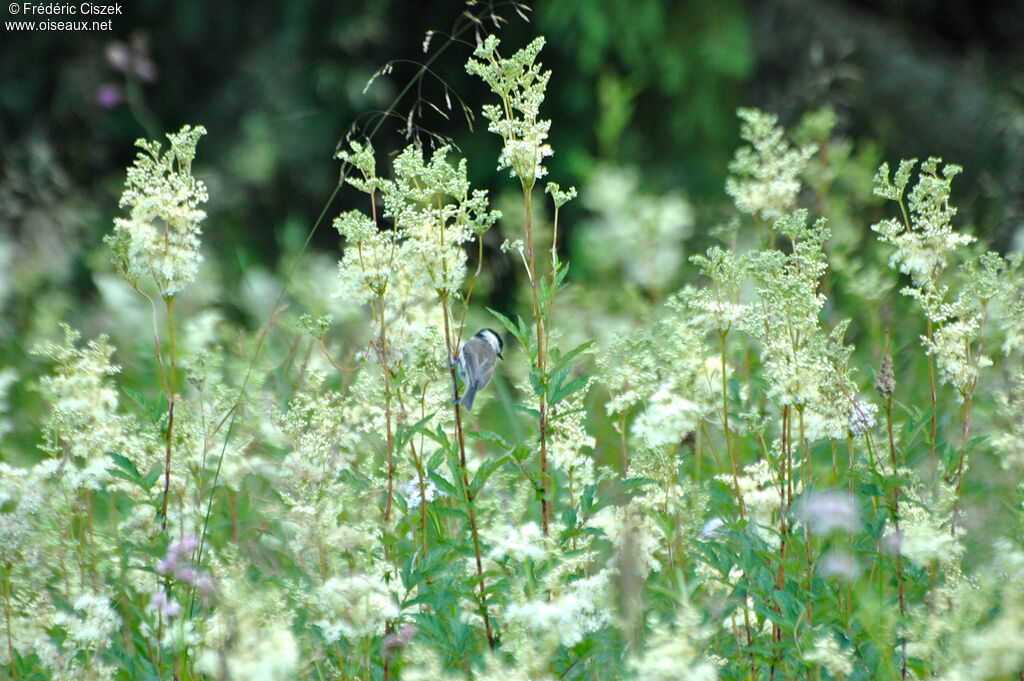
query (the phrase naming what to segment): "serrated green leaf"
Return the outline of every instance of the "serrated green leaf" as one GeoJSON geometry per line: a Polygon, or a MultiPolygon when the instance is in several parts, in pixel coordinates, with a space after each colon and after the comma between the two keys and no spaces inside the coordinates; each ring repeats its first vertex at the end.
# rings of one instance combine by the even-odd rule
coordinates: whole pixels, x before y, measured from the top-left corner
{"type": "Polygon", "coordinates": [[[470,485],[470,488],[474,498],[476,498],[489,477],[508,461],[508,455],[495,458],[488,458],[480,465],[470,485]]]}
{"type": "Polygon", "coordinates": [[[534,409],[518,404],[512,404],[513,408],[519,411],[529,414],[535,418],[539,418],[540,414],[538,410],[534,409]]]}
{"type": "Polygon", "coordinates": [[[113,463],[130,476],[130,479],[134,481],[139,479],[142,477],[134,463],[131,460],[124,456],[115,452],[107,452],[108,456],[112,459],[113,463]]]}
{"type": "Polygon", "coordinates": [[[513,323],[509,318],[493,309],[488,307],[488,312],[501,322],[508,332],[514,336],[524,347],[528,345],[528,335],[523,334],[523,326],[521,317],[519,320],[519,326],[513,323]]]}
{"type": "Polygon", "coordinates": [[[492,431],[488,431],[484,430],[480,431],[468,430],[465,435],[474,439],[489,443],[494,445],[502,450],[509,450],[513,446],[499,434],[492,431]]]}
{"type": "Polygon", "coordinates": [[[571,381],[567,384],[557,389],[550,397],[551,404],[555,404],[569,397],[574,393],[585,387],[589,381],[589,376],[583,375],[571,381]]]}

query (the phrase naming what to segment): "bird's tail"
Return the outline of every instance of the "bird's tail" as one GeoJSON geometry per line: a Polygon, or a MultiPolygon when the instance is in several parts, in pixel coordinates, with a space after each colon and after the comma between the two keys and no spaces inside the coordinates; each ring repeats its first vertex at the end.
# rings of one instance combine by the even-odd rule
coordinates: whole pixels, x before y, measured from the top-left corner
{"type": "Polygon", "coordinates": [[[477,387],[472,383],[466,386],[464,394],[459,398],[458,403],[462,405],[466,409],[471,411],[477,390],[477,387]]]}

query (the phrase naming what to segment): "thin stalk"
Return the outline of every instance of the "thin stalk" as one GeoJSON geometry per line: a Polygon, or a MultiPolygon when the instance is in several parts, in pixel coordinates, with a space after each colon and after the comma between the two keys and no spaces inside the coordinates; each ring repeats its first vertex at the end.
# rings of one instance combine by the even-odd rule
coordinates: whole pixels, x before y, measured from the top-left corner
{"type": "MultiPolygon", "coordinates": [[[[798,414],[799,449],[803,463],[802,482],[805,498],[811,487],[811,479],[812,473],[810,448],[806,446],[804,415],[804,409],[802,405],[797,408],[798,414]]],[[[806,589],[808,594],[812,593],[813,579],[813,534],[810,522],[804,522],[805,538],[806,570],[806,589]]],[[[806,609],[808,623],[812,623],[813,607],[813,598],[808,597],[806,609]]]]}
{"type": "Polygon", "coordinates": [[[388,473],[387,493],[384,516],[385,523],[390,522],[393,504],[395,467],[394,456],[394,443],[392,407],[393,397],[391,386],[387,336],[386,332],[385,307],[384,294],[382,289],[378,294],[380,312],[378,344],[378,352],[383,372],[385,392],[386,440],[387,469],[388,473]]]}
{"type": "Polygon", "coordinates": [[[13,642],[13,637],[11,620],[10,591],[10,579],[11,565],[9,562],[4,568],[4,573],[2,582],[3,588],[4,609],[5,615],[8,650],[13,679],[17,681],[18,677],[15,653],[13,642]]]}
{"type": "MultiPolygon", "coordinates": [[[[784,405],[782,413],[782,478],[780,486],[780,509],[779,516],[780,530],[779,561],[776,576],[776,590],[781,591],[784,585],[785,575],[784,561],[786,557],[787,537],[788,533],[786,520],[789,506],[788,496],[791,492],[789,480],[791,475],[789,463],[789,422],[791,417],[789,405],[784,405]]],[[[772,639],[773,645],[781,642],[781,629],[778,624],[773,622],[772,631],[772,639]]],[[[773,659],[770,669],[770,679],[774,681],[776,677],[776,667],[779,661],[777,654],[773,654],[773,659]]],[[[777,604],[776,612],[781,615],[781,609],[777,604]]]]}
{"type": "MultiPolygon", "coordinates": [[[[898,466],[893,429],[892,406],[892,398],[891,394],[886,397],[886,426],[890,458],[894,476],[898,474],[898,466]]],[[[906,617],[906,603],[902,564],[902,556],[897,547],[895,559],[899,608],[901,617],[906,617]]],[[[893,490],[893,505],[892,514],[896,536],[900,537],[899,505],[900,491],[898,484],[893,490]]],[[[901,640],[901,679],[905,679],[907,670],[906,641],[901,640]]]]}
{"type": "Polygon", "coordinates": [[[962,394],[963,402],[961,433],[961,443],[955,492],[951,528],[951,532],[955,538],[960,509],[961,490],[964,472],[967,448],[972,421],[973,409],[973,389],[962,394]]]}
{"type": "Polygon", "coordinates": [[[628,408],[620,414],[618,423],[619,427],[620,443],[620,453],[622,464],[623,478],[628,478],[629,456],[626,434],[626,423],[628,415],[628,408]]]}
{"type": "Polygon", "coordinates": [[[721,342],[721,365],[720,369],[722,393],[722,416],[723,432],[734,485],[734,492],[738,505],[741,520],[745,518],[745,506],[738,479],[738,470],[731,443],[729,420],[728,397],[726,372],[727,350],[727,338],[729,330],[719,330],[721,342]]]}
{"type": "Polygon", "coordinates": [[[453,389],[453,403],[455,426],[460,458],[460,470],[470,522],[478,580],[480,601],[479,605],[484,624],[489,647],[494,650],[495,642],[485,599],[486,594],[477,521],[472,491],[469,483],[464,434],[461,415],[461,406],[458,401],[456,370],[459,348],[453,345],[452,331],[449,316],[448,299],[442,296],[442,310],[444,318],[445,338],[450,360],[449,371],[453,389]]]}
{"type": "Polygon", "coordinates": [[[538,287],[537,271],[535,262],[532,205],[532,182],[530,186],[523,185],[526,216],[527,246],[527,261],[536,329],[537,347],[537,369],[545,389],[540,392],[539,403],[540,457],[542,494],[541,499],[542,521],[543,534],[547,536],[549,532],[550,498],[550,486],[547,451],[548,410],[546,388],[546,362],[547,340],[538,287]]]}
{"type": "Polygon", "coordinates": [[[164,486],[161,510],[161,530],[166,531],[172,454],[176,383],[176,372],[175,368],[176,354],[174,324],[174,295],[165,297],[168,321],[168,345],[169,367],[167,379],[168,421],[165,437],[166,444],[164,476],[164,486]]]}
{"type": "MultiPolygon", "coordinates": [[[[929,444],[929,458],[932,474],[932,482],[934,486],[937,482],[938,470],[937,466],[936,455],[937,420],[937,392],[935,374],[935,362],[933,354],[928,353],[929,382],[931,410],[931,422],[929,444]]],[[[931,319],[927,319],[927,337],[929,347],[932,347],[933,339],[933,325],[931,319]]]]}
{"type": "MultiPolygon", "coordinates": [[[[422,459],[418,454],[414,438],[409,438],[409,445],[417,476],[417,481],[420,497],[419,530],[421,541],[420,541],[423,559],[425,559],[428,551],[426,499],[426,477],[422,459]]],[[[398,396],[399,406],[403,414],[406,414],[406,406],[399,391],[398,396]]],[[[422,406],[425,395],[421,397],[421,417],[422,415],[422,406]]],[[[426,383],[423,388],[424,394],[427,388],[426,383]]]]}
{"type": "MultiPolygon", "coordinates": [[[[853,506],[855,502],[854,490],[855,486],[855,456],[853,438],[852,433],[848,432],[847,440],[848,444],[848,495],[851,506],[853,506]]],[[[847,582],[846,595],[846,613],[848,626],[852,615],[852,586],[851,582],[847,582]]],[[[853,544],[852,534],[852,530],[848,530],[847,536],[848,540],[848,544],[851,549],[853,544]]]]}

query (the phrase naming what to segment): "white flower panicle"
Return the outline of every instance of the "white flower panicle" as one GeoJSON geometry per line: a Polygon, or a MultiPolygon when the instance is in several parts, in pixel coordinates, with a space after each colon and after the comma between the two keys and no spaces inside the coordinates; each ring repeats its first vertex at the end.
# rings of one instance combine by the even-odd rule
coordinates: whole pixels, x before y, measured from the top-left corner
{"type": "Polygon", "coordinates": [[[796,516],[801,522],[810,526],[815,535],[826,535],[837,532],[858,532],[861,528],[861,524],[859,510],[848,492],[833,489],[819,492],[814,492],[804,497],[799,504],[796,516]]]}
{"type": "Polygon", "coordinates": [[[841,647],[835,636],[829,633],[823,633],[817,637],[812,648],[803,654],[803,660],[811,664],[825,669],[834,677],[841,679],[847,677],[855,670],[855,660],[850,649],[841,647]]]}
{"type": "Polygon", "coordinates": [[[466,161],[449,164],[450,147],[439,148],[427,159],[420,148],[410,144],[394,161],[394,180],[373,176],[372,148],[368,145],[353,145],[354,152],[343,156],[364,172],[364,178],[348,177],[350,184],[372,195],[379,193],[384,206],[381,218],[393,220],[393,229],[381,229],[369,216],[357,211],[347,212],[335,219],[334,226],[346,240],[345,252],[339,264],[339,296],[357,303],[366,303],[386,295],[404,306],[420,301],[430,302],[435,295],[450,299],[461,289],[466,275],[466,243],[481,236],[501,217],[499,212],[489,210],[487,191],[472,190],[468,182],[466,161]]]}
{"type": "Polygon", "coordinates": [[[741,212],[756,216],[762,220],[769,221],[782,217],[792,211],[801,186],[800,177],[808,160],[817,150],[817,146],[809,145],[799,148],[792,148],[784,137],[784,131],[777,123],[777,116],[745,107],[737,112],[741,120],[740,135],[751,144],[738,149],[728,169],[734,174],[726,180],[726,190],[741,212]]]}
{"type": "Polygon", "coordinates": [[[343,637],[352,640],[374,636],[382,632],[386,621],[399,615],[399,611],[391,592],[380,578],[365,574],[355,574],[345,577],[331,577],[316,590],[315,599],[321,617],[315,623],[322,631],[326,640],[333,642],[343,637]]]}
{"type": "Polygon", "coordinates": [[[491,33],[478,45],[466,67],[468,73],[481,77],[501,100],[503,105],[484,105],[483,114],[490,122],[488,130],[501,136],[505,144],[499,157],[498,170],[509,168],[512,177],[518,177],[525,188],[532,188],[536,180],[546,175],[547,170],[543,165],[543,160],[554,152],[546,142],[552,121],[539,119],[540,108],[552,72],[541,70],[543,66],[535,61],[546,41],[540,36],[509,58],[501,58],[498,52],[499,39],[491,33]]]}
{"type": "Polygon", "coordinates": [[[903,213],[903,220],[887,219],[871,226],[881,240],[897,248],[890,260],[890,265],[911,276],[915,287],[933,286],[938,274],[945,268],[950,254],[960,247],[975,241],[974,237],[954,231],[951,221],[958,211],[949,203],[952,179],[963,170],[959,165],[947,164],[940,170],[941,158],[931,157],[921,165],[917,181],[904,202],[905,191],[918,159],[903,160],[891,181],[888,163],[882,164],[875,177],[875,194],[899,203],[903,213]]]}
{"type": "Polygon", "coordinates": [[[676,617],[675,627],[666,624],[656,625],[647,639],[647,645],[643,651],[628,661],[637,681],[715,681],[718,677],[718,667],[702,652],[705,648],[705,642],[711,632],[700,626],[700,616],[685,602],[676,617]]]}
{"type": "Polygon", "coordinates": [[[163,151],[159,142],[139,139],[135,144],[142,149],[128,173],[125,190],[120,200],[120,207],[129,209],[129,217],[115,219],[113,233],[104,239],[114,252],[114,263],[124,278],[135,287],[143,277],[152,276],[161,295],[167,298],[172,297],[194,280],[203,259],[200,253],[200,224],[206,217],[206,212],[199,207],[209,199],[204,183],[193,176],[192,166],[199,137],[207,133],[204,127],[186,125],[177,133],[169,133],[170,149],[163,151]]]}
{"type": "MultiPolygon", "coordinates": [[[[677,278],[684,259],[684,241],[693,234],[694,220],[693,209],[681,195],[674,192],[658,195],[642,191],[638,174],[634,169],[599,166],[593,173],[583,198],[584,205],[595,215],[581,230],[581,248],[588,264],[611,275],[621,272],[628,280],[646,289],[658,292],[668,290],[677,278]]],[[[559,197],[555,195],[557,206],[559,197]]]]}

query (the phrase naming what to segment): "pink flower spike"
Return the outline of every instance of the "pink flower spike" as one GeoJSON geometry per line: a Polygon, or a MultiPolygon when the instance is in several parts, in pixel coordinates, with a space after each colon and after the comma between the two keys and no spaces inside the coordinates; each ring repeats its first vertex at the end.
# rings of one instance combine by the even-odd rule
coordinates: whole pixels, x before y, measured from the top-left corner
{"type": "Polygon", "coordinates": [[[198,570],[192,567],[180,567],[174,572],[174,576],[178,579],[189,584],[195,585],[198,578],[198,570]]]}
{"type": "Polygon", "coordinates": [[[161,589],[154,593],[151,597],[149,608],[152,610],[159,610],[165,607],[168,601],[168,595],[161,589]]]}
{"type": "Polygon", "coordinates": [[[195,583],[196,588],[202,595],[211,595],[214,589],[214,583],[211,577],[207,575],[203,575],[198,577],[195,583]]]}
{"type": "Polygon", "coordinates": [[[168,556],[158,562],[155,567],[156,572],[166,575],[176,571],[178,564],[178,557],[172,553],[169,553],[168,556]]]}
{"type": "Polygon", "coordinates": [[[118,106],[121,102],[123,98],[120,87],[112,83],[102,83],[94,90],[94,99],[96,104],[105,109],[112,109],[118,106]]]}
{"type": "Polygon", "coordinates": [[[173,553],[180,557],[186,557],[191,555],[198,545],[198,538],[194,535],[187,535],[180,540],[172,544],[169,550],[169,553],[173,553]]]}

